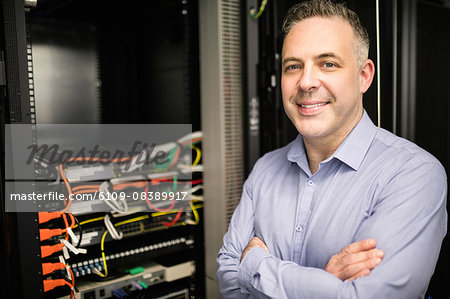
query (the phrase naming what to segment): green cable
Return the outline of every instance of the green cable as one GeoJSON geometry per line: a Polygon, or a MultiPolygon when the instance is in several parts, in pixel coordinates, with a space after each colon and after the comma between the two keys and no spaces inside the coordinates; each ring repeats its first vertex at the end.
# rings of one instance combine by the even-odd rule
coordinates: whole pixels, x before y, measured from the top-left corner
{"type": "Polygon", "coordinates": [[[250,16],[254,19],[255,19],[259,18],[262,14],[264,10],[268,0],[263,0],[261,4],[260,8],[257,14],[255,16],[255,13],[256,9],[254,8],[253,7],[250,11],[250,16]]]}
{"type": "Polygon", "coordinates": [[[175,192],[177,188],[177,176],[174,176],[173,179],[173,191],[175,192]]]}
{"type": "Polygon", "coordinates": [[[159,170],[163,170],[167,168],[170,164],[172,161],[178,148],[177,145],[175,148],[171,150],[168,156],[168,161],[166,163],[156,164],[156,169],[159,170]]]}

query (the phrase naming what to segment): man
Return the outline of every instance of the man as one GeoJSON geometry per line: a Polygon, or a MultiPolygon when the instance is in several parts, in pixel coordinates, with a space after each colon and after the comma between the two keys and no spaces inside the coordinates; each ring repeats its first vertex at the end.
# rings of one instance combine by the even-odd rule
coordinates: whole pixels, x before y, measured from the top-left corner
{"type": "Polygon", "coordinates": [[[300,134],[296,139],[287,146],[264,155],[255,165],[245,184],[241,201],[235,211],[217,259],[219,266],[217,277],[223,298],[312,298],[316,299],[337,298],[423,298],[437,261],[447,222],[446,201],[446,174],[440,163],[432,156],[412,143],[374,126],[363,108],[362,97],[371,84],[374,74],[374,63],[368,59],[369,39],[356,14],[342,5],[323,0],[300,3],[290,9],[283,25],[285,36],[282,53],[282,94],[285,111],[300,134]]]}

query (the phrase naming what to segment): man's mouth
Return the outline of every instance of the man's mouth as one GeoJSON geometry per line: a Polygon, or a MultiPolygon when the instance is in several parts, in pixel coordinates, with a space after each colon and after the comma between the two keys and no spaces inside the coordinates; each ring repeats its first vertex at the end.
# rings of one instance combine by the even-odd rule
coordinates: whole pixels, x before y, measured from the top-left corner
{"type": "Polygon", "coordinates": [[[323,103],[314,104],[306,105],[299,104],[300,107],[305,108],[313,108],[323,106],[329,103],[327,102],[325,102],[323,103]]]}
{"type": "Polygon", "coordinates": [[[326,109],[325,106],[326,106],[331,103],[328,101],[324,102],[312,102],[301,104],[297,104],[300,114],[307,116],[310,116],[315,115],[320,113],[326,109]]]}

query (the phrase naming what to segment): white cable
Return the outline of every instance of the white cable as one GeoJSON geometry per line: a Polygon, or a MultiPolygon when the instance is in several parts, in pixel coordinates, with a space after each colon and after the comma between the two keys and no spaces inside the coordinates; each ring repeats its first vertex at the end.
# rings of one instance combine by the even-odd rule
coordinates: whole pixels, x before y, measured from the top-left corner
{"type": "Polygon", "coordinates": [[[192,167],[192,166],[188,168],[184,168],[180,169],[180,172],[184,174],[192,172],[203,172],[204,169],[202,164],[197,165],[192,167]]]}
{"type": "MultiPolygon", "coordinates": [[[[149,147],[133,157],[133,159],[129,162],[125,163],[120,166],[123,173],[129,173],[143,166],[145,161],[153,159],[158,153],[163,152],[168,153],[181,144],[185,143],[187,141],[204,137],[202,131],[197,131],[186,135],[178,139],[176,143],[172,142],[167,143],[153,147],[149,147]],[[152,152],[149,154],[150,149],[152,152]],[[149,157],[146,156],[149,155],[149,157]]],[[[179,168],[190,168],[190,165],[178,165],[179,168]]],[[[110,181],[115,183],[119,180],[116,178],[110,181]]],[[[123,178],[120,180],[132,180],[129,178],[123,178]]],[[[155,178],[162,177],[156,174],[157,177],[148,177],[151,178],[155,178]]]]}
{"type": "Polygon", "coordinates": [[[113,239],[117,240],[121,238],[119,234],[111,224],[111,222],[107,220],[107,217],[105,217],[104,220],[105,226],[107,230],[110,234],[113,239]]]}
{"type": "Polygon", "coordinates": [[[79,240],[73,232],[70,227],[67,227],[66,229],[71,238],[73,244],[77,244],[79,240]]]}
{"type": "Polygon", "coordinates": [[[62,248],[63,254],[65,259],[69,259],[70,257],[68,250],[66,247],[64,247],[62,248]]]}
{"type": "MultiPolygon", "coordinates": [[[[59,262],[62,264],[66,265],[67,266],[65,267],[67,276],[69,280],[73,281],[73,279],[69,269],[70,269],[69,265],[67,265],[66,264],[66,262],[63,256],[59,255],[59,262]]],[[[67,252],[67,249],[66,250],[67,252]]]]}
{"type": "Polygon", "coordinates": [[[111,235],[112,238],[116,240],[118,240],[122,239],[123,235],[121,232],[119,235],[119,233],[114,226],[111,221],[111,219],[109,215],[106,215],[104,219],[105,224],[106,228],[111,235]]]}
{"type": "Polygon", "coordinates": [[[163,152],[167,153],[171,151],[176,147],[178,146],[177,143],[173,142],[169,142],[164,144],[155,146],[153,147],[151,146],[145,149],[138,154],[134,156],[132,160],[129,162],[124,163],[126,164],[121,165],[121,170],[126,173],[131,172],[141,167],[145,164],[145,162],[155,158],[155,157],[158,153],[163,152]],[[148,154],[151,149],[151,152],[148,158],[147,157],[148,154]],[[138,160],[139,158],[139,164],[138,162],[137,164],[138,160]]]}
{"type": "Polygon", "coordinates": [[[122,234],[119,234],[113,225],[110,219],[109,215],[106,215],[104,219],[104,222],[106,227],[112,238],[118,240],[122,238],[122,234]]]}
{"type": "Polygon", "coordinates": [[[195,225],[198,223],[193,220],[188,218],[185,220],[186,225],[187,224],[191,225],[195,225]]]}
{"type": "Polygon", "coordinates": [[[178,175],[178,172],[174,171],[169,171],[171,172],[157,173],[152,173],[147,175],[148,178],[151,179],[169,178],[173,177],[178,175]]]}
{"type": "Polygon", "coordinates": [[[197,165],[193,167],[192,168],[192,172],[203,172],[204,170],[203,166],[204,165],[200,164],[198,165],[197,165]]]}
{"type": "Polygon", "coordinates": [[[177,140],[177,142],[181,144],[188,140],[194,140],[192,139],[202,138],[203,136],[202,131],[197,131],[186,135],[177,140]]]}
{"type": "Polygon", "coordinates": [[[122,206],[121,211],[120,213],[124,213],[128,212],[128,206],[127,202],[126,197],[125,197],[121,194],[119,199],[116,203],[122,206]]]}
{"type": "Polygon", "coordinates": [[[55,166],[56,174],[57,172],[57,177],[56,181],[53,182],[48,185],[59,185],[60,183],[61,177],[60,172],[58,166],[55,166]]]}
{"type": "Polygon", "coordinates": [[[114,199],[108,188],[108,182],[106,181],[101,184],[99,188],[100,194],[102,194],[104,199],[103,201],[111,208],[113,212],[120,213],[125,213],[128,211],[128,207],[126,199],[121,197],[120,199],[114,199]]]}
{"type": "Polygon", "coordinates": [[[379,6],[379,0],[376,0],[376,31],[377,53],[377,111],[378,127],[381,127],[381,82],[380,80],[381,76],[381,71],[380,50],[380,27],[379,6]]]}
{"type": "Polygon", "coordinates": [[[168,142],[170,143],[161,144],[163,145],[158,145],[154,147],[152,153],[154,155],[150,155],[150,158],[154,158],[157,153],[162,151],[163,152],[169,152],[171,151],[179,145],[175,142],[168,142]]]}
{"type": "Polygon", "coordinates": [[[117,178],[114,178],[110,179],[110,182],[114,185],[121,183],[132,182],[143,180],[146,180],[147,178],[146,176],[142,175],[136,175],[132,176],[129,176],[117,178]]]}
{"type": "Polygon", "coordinates": [[[202,184],[198,184],[200,185],[197,185],[191,189],[189,190],[188,191],[189,194],[195,193],[197,191],[201,189],[203,189],[203,185],[202,184]]]}
{"type": "Polygon", "coordinates": [[[103,201],[110,207],[112,211],[120,213],[121,211],[116,207],[114,203],[110,202],[113,201],[110,199],[111,195],[108,189],[108,182],[106,181],[102,183],[99,188],[100,194],[102,194],[104,199],[103,201]]]}
{"type": "Polygon", "coordinates": [[[190,164],[178,164],[178,166],[177,164],[178,168],[183,169],[190,168],[193,166],[190,164]]]}
{"type": "Polygon", "coordinates": [[[78,249],[69,242],[67,240],[63,239],[59,241],[65,245],[66,246],[62,248],[66,248],[73,252],[73,253],[77,255],[82,252],[78,251],[80,250],[78,249]]]}
{"type": "Polygon", "coordinates": [[[148,209],[147,207],[139,206],[135,207],[131,209],[127,209],[129,210],[127,212],[117,213],[112,214],[112,215],[114,218],[118,217],[122,217],[127,216],[140,212],[147,211],[148,209]]]}
{"type": "Polygon", "coordinates": [[[122,239],[123,235],[123,233],[122,232],[118,233],[111,221],[109,215],[106,215],[104,218],[104,222],[107,230],[110,234],[113,239],[118,240],[122,239]]]}
{"type": "Polygon", "coordinates": [[[143,165],[138,165],[136,162],[138,158],[142,161],[145,161],[146,157],[147,150],[145,150],[143,151],[137,155],[136,154],[130,162],[127,162],[121,166],[121,170],[126,173],[127,172],[131,172],[142,166],[143,165]]]}
{"type": "Polygon", "coordinates": [[[202,196],[195,195],[191,195],[191,199],[194,200],[204,201],[204,197],[202,196]]]}

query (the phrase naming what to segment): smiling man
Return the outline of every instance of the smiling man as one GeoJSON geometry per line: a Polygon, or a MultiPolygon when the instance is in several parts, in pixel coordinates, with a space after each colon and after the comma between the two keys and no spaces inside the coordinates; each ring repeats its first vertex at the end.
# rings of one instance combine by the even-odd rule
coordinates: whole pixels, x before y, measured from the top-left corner
{"type": "Polygon", "coordinates": [[[374,63],[368,59],[369,39],[356,14],[342,5],[323,0],[313,0],[298,4],[290,9],[283,25],[285,35],[282,54],[282,94],[285,111],[299,133],[298,137],[287,146],[264,155],[255,165],[245,184],[241,201],[235,211],[217,259],[219,266],[217,276],[221,293],[224,298],[405,298],[423,298],[434,270],[447,225],[446,198],[446,174],[440,163],[431,155],[414,144],[375,126],[363,108],[363,95],[371,84],[374,74],[374,63]]]}

